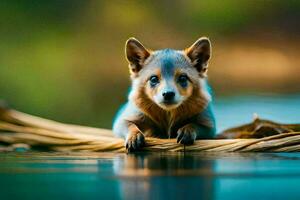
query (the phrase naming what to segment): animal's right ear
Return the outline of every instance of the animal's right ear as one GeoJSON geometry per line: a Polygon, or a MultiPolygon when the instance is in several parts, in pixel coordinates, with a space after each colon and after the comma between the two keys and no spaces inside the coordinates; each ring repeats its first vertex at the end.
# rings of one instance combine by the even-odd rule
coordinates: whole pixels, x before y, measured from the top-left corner
{"type": "Polygon", "coordinates": [[[136,73],[138,73],[141,69],[143,65],[145,60],[150,56],[150,53],[137,39],[133,38],[129,38],[126,42],[125,49],[126,57],[129,63],[129,65],[131,72],[136,73]]]}

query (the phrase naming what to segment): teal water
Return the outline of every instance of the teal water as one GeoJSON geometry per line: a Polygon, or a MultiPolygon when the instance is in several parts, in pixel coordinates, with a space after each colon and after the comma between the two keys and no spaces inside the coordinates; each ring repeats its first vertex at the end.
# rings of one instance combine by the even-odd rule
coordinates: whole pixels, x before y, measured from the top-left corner
{"type": "Polygon", "coordinates": [[[300,181],[300,153],[276,153],[278,154],[266,153],[236,154],[230,153],[218,154],[196,153],[191,154],[175,153],[157,153],[128,155],[124,154],[102,153],[85,154],[79,153],[66,154],[48,153],[27,153],[21,154],[9,153],[0,155],[0,185],[1,199],[104,199],[226,199],[230,200],[237,199],[300,199],[299,185],[300,181]]]}
{"type": "Polygon", "coordinates": [[[239,96],[223,98],[216,98],[214,105],[214,111],[216,115],[217,123],[218,130],[221,131],[225,129],[239,124],[248,123],[253,120],[253,114],[255,113],[261,118],[277,121],[283,123],[300,123],[300,95],[284,95],[286,96],[277,95],[251,96],[239,96]]]}
{"type": "MultiPolygon", "coordinates": [[[[77,153],[27,152],[19,153],[11,152],[2,152],[0,156],[0,200],[13,199],[104,199],[211,199],[237,200],[244,199],[300,199],[300,153],[184,153],[147,153],[131,154],[99,153],[77,153]]],[[[288,123],[300,122],[300,96],[249,97],[231,97],[219,99],[215,102],[215,109],[219,130],[242,123],[249,122],[252,117],[252,113],[256,113],[262,117],[288,123]]]]}

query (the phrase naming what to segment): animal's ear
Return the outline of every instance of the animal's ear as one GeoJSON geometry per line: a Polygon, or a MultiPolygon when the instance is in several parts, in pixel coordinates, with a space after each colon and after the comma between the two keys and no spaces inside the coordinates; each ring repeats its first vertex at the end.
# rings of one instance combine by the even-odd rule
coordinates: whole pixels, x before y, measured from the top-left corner
{"type": "Polygon", "coordinates": [[[203,73],[203,74],[207,71],[208,63],[209,58],[210,60],[211,54],[211,44],[209,39],[205,37],[201,37],[192,45],[188,48],[184,50],[186,54],[189,58],[190,59],[193,66],[197,69],[199,73],[203,73]]]}
{"type": "Polygon", "coordinates": [[[143,65],[145,60],[150,56],[150,53],[137,39],[133,38],[129,38],[126,42],[125,49],[126,57],[129,63],[129,65],[131,72],[135,73],[139,72],[143,65]]]}

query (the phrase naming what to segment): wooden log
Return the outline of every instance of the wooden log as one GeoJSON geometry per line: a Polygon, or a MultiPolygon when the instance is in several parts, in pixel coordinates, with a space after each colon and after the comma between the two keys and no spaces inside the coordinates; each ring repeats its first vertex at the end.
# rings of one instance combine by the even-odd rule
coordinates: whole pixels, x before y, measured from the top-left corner
{"type": "MultiPolygon", "coordinates": [[[[100,151],[111,152],[126,152],[123,139],[115,137],[111,130],[75,125],[62,123],[38,117],[17,111],[0,105],[0,142],[7,144],[18,144],[20,143],[29,145],[33,147],[42,147],[50,150],[59,151],[83,151],[96,152],[100,151]]],[[[277,123],[267,120],[262,120],[256,117],[253,122],[248,124],[226,130],[215,139],[209,140],[197,140],[193,145],[185,146],[177,143],[175,139],[146,138],[146,146],[140,151],[181,151],[198,152],[202,151],[209,152],[289,152],[300,151],[300,124],[283,124],[277,123]]]]}

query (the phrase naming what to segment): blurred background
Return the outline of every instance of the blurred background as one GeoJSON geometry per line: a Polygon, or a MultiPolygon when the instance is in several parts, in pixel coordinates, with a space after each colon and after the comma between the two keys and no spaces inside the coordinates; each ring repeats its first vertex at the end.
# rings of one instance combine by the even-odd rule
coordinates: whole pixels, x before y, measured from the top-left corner
{"type": "Polygon", "coordinates": [[[261,109],[265,109],[266,116],[274,116],[272,112],[277,109],[278,115],[285,119],[299,113],[300,73],[300,37],[300,1],[296,0],[283,1],[279,0],[226,0],[222,1],[214,0],[207,1],[191,0],[142,1],[54,0],[1,0],[0,5],[0,98],[5,100],[13,107],[25,112],[65,122],[109,128],[115,112],[126,99],[127,89],[130,84],[127,65],[124,55],[124,44],[127,38],[133,36],[143,42],[145,46],[151,49],[171,48],[180,49],[188,47],[199,37],[204,35],[212,39],[213,53],[209,71],[209,80],[215,90],[217,115],[221,117],[221,127],[225,127],[222,120],[235,120],[231,116],[233,111],[245,114],[248,120],[258,106],[252,103],[259,100],[261,109]],[[299,105],[291,108],[289,113],[284,113],[287,105],[299,105]],[[280,103],[268,102],[274,98],[280,103]],[[233,106],[242,103],[243,107],[233,106]]]}

